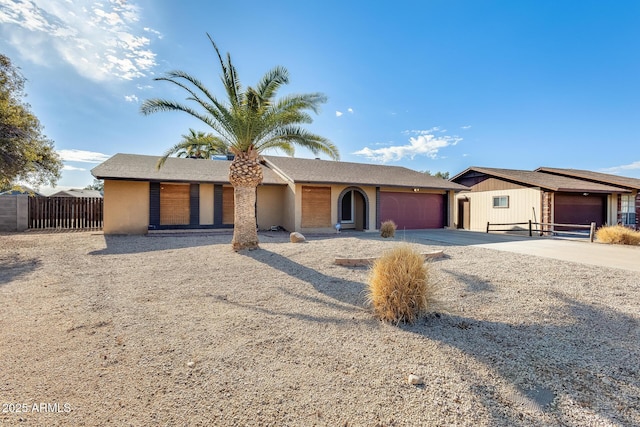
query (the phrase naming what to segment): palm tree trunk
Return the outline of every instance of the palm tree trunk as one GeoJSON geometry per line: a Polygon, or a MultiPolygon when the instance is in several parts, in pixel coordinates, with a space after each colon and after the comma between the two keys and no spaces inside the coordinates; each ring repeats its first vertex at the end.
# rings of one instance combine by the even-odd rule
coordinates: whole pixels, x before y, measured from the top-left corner
{"type": "Polygon", "coordinates": [[[236,186],[234,189],[234,231],[232,241],[232,250],[237,251],[247,249],[257,249],[259,242],[257,232],[255,209],[256,197],[256,186],[236,186]]]}
{"type": "Polygon", "coordinates": [[[255,209],[256,203],[256,195],[257,187],[262,181],[263,176],[262,172],[262,168],[258,160],[258,154],[252,146],[247,152],[234,152],[235,156],[230,166],[229,179],[234,188],[234,232],[232,240],[232,250],[237,251],[247,249],[257,249],[259,244],[257,232],[256,213],[255,209]]]}

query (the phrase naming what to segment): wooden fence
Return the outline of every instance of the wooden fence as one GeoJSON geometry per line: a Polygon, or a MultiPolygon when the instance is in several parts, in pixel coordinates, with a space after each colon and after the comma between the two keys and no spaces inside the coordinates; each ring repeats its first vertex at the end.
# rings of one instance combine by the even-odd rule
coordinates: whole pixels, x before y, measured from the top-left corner
{"type": "Polygon", "coordinates": [[[28,225],[30,229],[101,229],[103,226],[103,198],[51,197],[29,197],[29,220],[28,225]]]}
{"type": "Polygon", "coordinates": [[[514,223],[496,223],[492,224],[487,222],[486,232],[495,231],[509,232],[522,231],[528,231],[528,235],[532,236],[534,232],[539,233],[540,236],[547,234],[561,234],[581,236],[585,237],[587,236],[586,232],[574,231],[565,231],[566,229],[581,230],[588,230],[589,232],[588,236],[591,242],[594,242],[595,235],[596,223],[594,222],[588,225],[578,224],[539,223],[529,220],[528,222],[514,223]],[[519,226],[515,228],[490,228],[496,226],[519,226]],[[518,227],[523,225],[528,226],[527,228],[518,227]],[[556,227],[561,228],[561,230],[556,228],[556,227]]]}

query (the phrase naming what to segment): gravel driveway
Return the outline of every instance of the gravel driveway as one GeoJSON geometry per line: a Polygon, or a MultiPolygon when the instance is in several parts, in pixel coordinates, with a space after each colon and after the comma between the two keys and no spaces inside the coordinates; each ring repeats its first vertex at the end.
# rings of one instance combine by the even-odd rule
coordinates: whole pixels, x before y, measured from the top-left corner
{"type": "Polygon", "coordinates": [[[374,319],[366,301],[367,268],[345,268],[332,263],[335,256],[376,256],[400,242],[367,233],[309,237],[308,243],[290,244],[287,233],[261,233],[261,249],[240,254],[230,251],[231,234],[155,236],[104,236],[99,233],[0,234],[0,425],[148,426],[409,426],[454,425],[467,426],[640,425],[640,273],[471,246],[457,246],[422,240],[413,243],[419,251],[444,250],[446,257],[430,262],[431,280],[439,286],[438,304],[415,325],[388,325],[374,319]],[[424,378],[424,385],[407,384],[410,373],[424,378]]]}

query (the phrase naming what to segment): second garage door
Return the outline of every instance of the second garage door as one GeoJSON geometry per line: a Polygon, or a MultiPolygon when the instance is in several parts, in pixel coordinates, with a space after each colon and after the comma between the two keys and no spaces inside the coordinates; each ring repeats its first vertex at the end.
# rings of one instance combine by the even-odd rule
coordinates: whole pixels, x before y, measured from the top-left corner
{"type": "Polygon", "coordinates": [[[424,229],[443,228],[445,215],[444,202],[444,195],[440,194],[433,194],[401,192],[380,192],[380,221],[392,220],[398,225],[398,230],[407,229],[424,229]]]}
{"type": "Polygon", "coordinates": [[[606,196],[599,195],[565,194],[560,193],[556,193],[554,200],[555,209],[554,214],[554,222],[560,224],[576,224],[587,225],[594,221],[598,227],[602,226],[605,221],[606,213],[606,196]]]}

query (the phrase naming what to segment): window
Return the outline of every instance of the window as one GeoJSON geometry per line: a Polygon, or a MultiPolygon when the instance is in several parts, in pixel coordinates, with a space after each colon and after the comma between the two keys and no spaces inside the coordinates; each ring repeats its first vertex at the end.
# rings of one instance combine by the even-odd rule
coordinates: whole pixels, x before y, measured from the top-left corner
{"type": "Polygon", "coordinates": [[[354,191],[352,190],[344,194],[342,198],[342,202],[341,215],[340,222],[345,223],[353,223],[354,219],[353,218],[353,205],[354,207],[353,199],[354,191]]]}
{"type": "Polygon", "coordinates": [[[494,196],[493,199],[493,208],[508,208],[509,206],[509,196],[494,196]]]}
{"type": "Polygon", "coordinates": [[[635,197],[632,195],[621,195],[621,224],[628,226],[634,226],[634,228],[636,224],[635,201],[635,197]]]}

